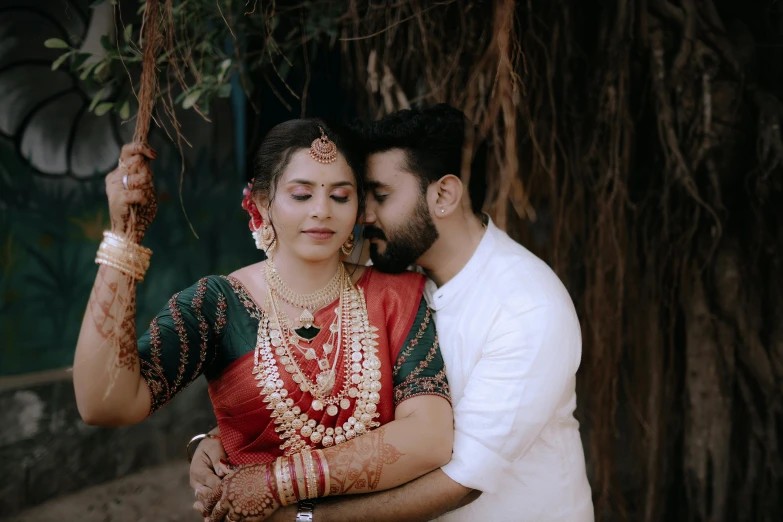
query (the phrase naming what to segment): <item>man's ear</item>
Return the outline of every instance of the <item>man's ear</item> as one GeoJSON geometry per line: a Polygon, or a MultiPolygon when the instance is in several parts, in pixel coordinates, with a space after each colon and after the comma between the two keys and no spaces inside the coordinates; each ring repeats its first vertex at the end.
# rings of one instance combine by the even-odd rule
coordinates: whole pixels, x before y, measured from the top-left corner
{"type": "Polygon", "coordinates": [[[449,216],[460,207],[464,189],[462,182],[459,177],[452,174],[448,174],[439,179],[437,182],[430,184],[428,191],[428,203],[435,216],[440,217],[449,216]]]}

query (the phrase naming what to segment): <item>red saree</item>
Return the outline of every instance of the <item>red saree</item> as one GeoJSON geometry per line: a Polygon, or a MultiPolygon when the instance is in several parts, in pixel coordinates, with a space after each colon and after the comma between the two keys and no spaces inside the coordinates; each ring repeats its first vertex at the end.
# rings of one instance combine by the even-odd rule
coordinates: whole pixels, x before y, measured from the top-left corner
{"type": "MultiPolygon", "coordinates": [[[[226,367],[221,374],[210,381],[209,390],[225,449],[232,464],[268,463],[283,455],[285,441],[271,413],[273,408],[258,387],[252,373],[254,366],[254,351],[250,348],[247,353],[226,367]]],[[[381,360],[380,397],[377,422],[384,424],[393,420],[396,404],[400,402],[399,397],[395,400],[394,388],[398,377],[395,365],[412,328],[419,312],[425,278],[419,274],[387,275],[368,268],[355,285],[364,291],[370,324],[378,329],[377,357],[381,360]]],[[[303,392],[276,360],[289,397],[309,418],[326,427],[335,429],[344,425],[352,415],[355,398],[349,399],[353,405],[347,409],[340,409],[336,416],[330,416],[325,409],[317,411],[311,407],[313,399],[309,393],[303,392]]],[[[229,282],[242,301],[247,312],[257,320],[264,314],[237,280],[229,278],[229,282]]],[[[326,324],[333,317],[338,300],[314,314],[317,324],[326,324]]],[[[316,360],[299,362],[303,370],[312,377],[319,372],[316,360]]],[[[312,346],[319,347],[328,339],[329,333],[326,327],[312,341],[312,346]]],[[[334,390],[342,389],[348,372],[337,372],[334,390]]],[[[340,350],[336,368],[343,368],[346,351],[340,350]]],[[[307,441],[311,449],[323,448],[323,444],[307,441]]],[[[448,391],[443,377],[440,388],[448,391]]],[[[437,349],[437,341],[429,350],[434,353],[437,349]]],[[[415,338],[414,346],[421,339],[420,335],[415,338]]],[[[424,326],[430,323],[428,314],[424,326]]]]}

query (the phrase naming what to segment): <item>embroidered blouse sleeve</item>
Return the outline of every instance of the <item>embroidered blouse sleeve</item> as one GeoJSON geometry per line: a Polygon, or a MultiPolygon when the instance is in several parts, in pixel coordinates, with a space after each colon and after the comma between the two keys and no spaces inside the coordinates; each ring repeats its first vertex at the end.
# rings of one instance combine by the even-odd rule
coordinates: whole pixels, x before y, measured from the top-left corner
{"type": "Polygon", "coordinates": [[[202,374],[216,354],[215,346],[226,320],[226,297],[209,278],[203,278],[194,285],[174,295],[152,321],[149,328],[138,340],[138,344],[142,375],[149,387],[152,397],[151,414],[165,404],[202,374]]]}
{"type": "Polygon", "coordinates": [[[407,399],[420,395],[435,395],[440,396],[450,401],[450,394],[445,372],[445,366],[440,350],[432,314],[423,297],[420,302],[416,317],[395,363],[393,370],[394,393],[395,407],[407,399]]]}

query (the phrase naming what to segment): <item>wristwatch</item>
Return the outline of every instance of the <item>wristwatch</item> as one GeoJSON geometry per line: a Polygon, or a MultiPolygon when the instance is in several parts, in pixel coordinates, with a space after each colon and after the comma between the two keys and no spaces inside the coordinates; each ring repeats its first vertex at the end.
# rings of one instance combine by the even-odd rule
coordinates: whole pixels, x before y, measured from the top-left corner
{"type": "Polygon", "coordinates": [[[311,500],[302,500],[298,502],[298,510],[295,522],[313,522],[314,518],[313,517],[315,507],[315,503],[311,500]]]}

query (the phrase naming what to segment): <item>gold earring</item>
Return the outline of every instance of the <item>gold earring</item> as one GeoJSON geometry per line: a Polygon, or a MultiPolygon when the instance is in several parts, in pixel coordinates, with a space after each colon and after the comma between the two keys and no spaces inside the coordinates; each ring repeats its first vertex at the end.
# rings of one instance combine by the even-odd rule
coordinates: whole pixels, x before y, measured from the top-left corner
{"type": "Polygon", "coordinates": [[[354,234],[352,231],[345,243],[341,246],[341,250],[346,256],[350,256],[353,251],[355,246],[354,242],[355,240],[354,234]]]}
{"type": "Polygon", "coordinates": [[[256,246],[259,250],[263,250],[269,257],[276,247],[276,235],[273,227],[266,221],[265,221],[260,228],[255,229],[252,234],[255,240],[256,246]]]}

